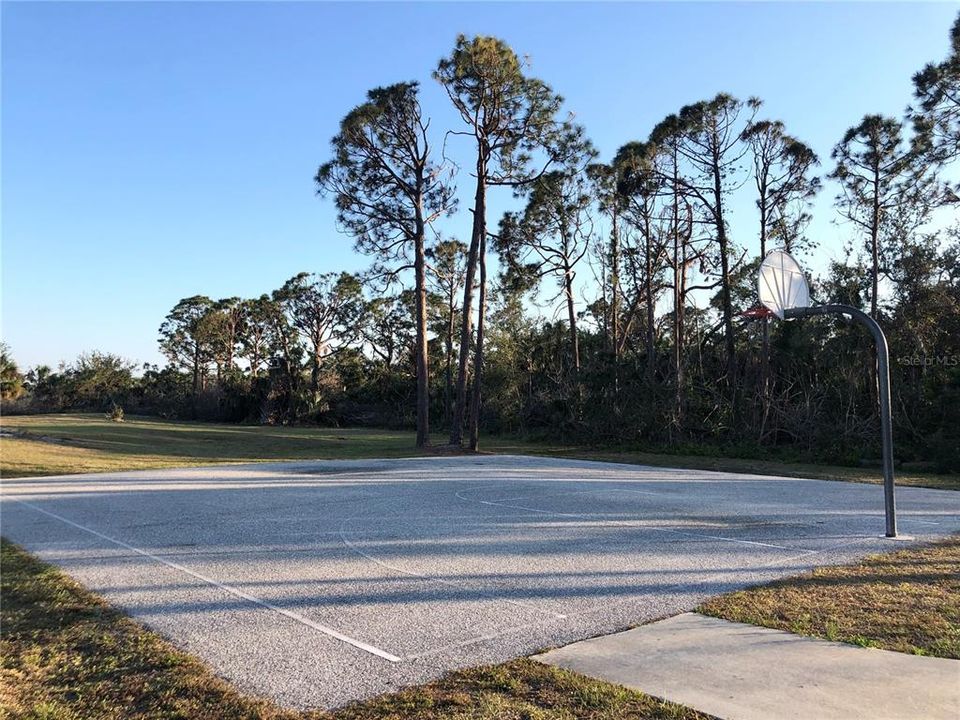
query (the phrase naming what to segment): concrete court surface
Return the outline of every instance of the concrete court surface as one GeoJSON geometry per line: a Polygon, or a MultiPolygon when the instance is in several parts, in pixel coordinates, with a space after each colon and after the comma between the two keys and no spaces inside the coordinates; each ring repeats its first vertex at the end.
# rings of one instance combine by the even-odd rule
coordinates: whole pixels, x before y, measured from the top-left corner
{"type": "Polygon", "coordinates": [[[620,633],[579,642],[535,657],[540,661],[641,690],[728,720],[935,720],[956,720],[960,715],[960,661],[872,649],[796,636],[785,632],[687,613],[620,633]]]}
{"type": "MultiPolygon", "coordinates": [[[[906,541],[883,540],[883,495],[881,486],[515,456],[484,456],[385,460],[276,463],[9,480],[2,485],[2,534],[52,563],[204,661],[241,688],[291,707],[336,706],[438,677],[449,669],[505,660],[687,611],[708,596],[826,564],[903,546],[906,541]]],[[[901,532],[924,541],[960,530],[960,493],[913,488],[898,489],[901,532]]]]}

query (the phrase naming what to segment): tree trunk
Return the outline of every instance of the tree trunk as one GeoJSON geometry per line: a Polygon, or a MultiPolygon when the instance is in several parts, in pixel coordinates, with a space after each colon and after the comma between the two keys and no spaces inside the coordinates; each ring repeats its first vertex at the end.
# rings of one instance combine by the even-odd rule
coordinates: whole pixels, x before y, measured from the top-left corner
{"type": "Polygon", "coordinates": [[[651,236],[652,231],[650,225],[649,208],[645,208],[644,224],[645,246],[645,265],[644,290],[646,297],[646,378],[648,385],[648,390],[652,388],[655,368],[655,347],[654,324],[655,313],[653,291],[653,261],[652,254],[653,250],[651,236]]]}
{"type": "MultiPolygon", "coordinates": [[[[770,332],[769,319],[764,316],[761,320],[762,339],[760,377],[759,384],[761,396],[761,419],[759,433],[759,439],[762,443],[766,430],[766,424],[770,409],[770,389],[769,354],[770,332]]],[[[766,202],[766,188],[763,184],[760,191],[759,207],[760,215],[760,258],[764,258],[766,254],[767,232],[767,222],[768,210],[766,202]]]]}
{"type": "Polygon", "coordinates": [[[580,358],[573,288],[574,275],[569,262],[569,251],[570,243],[567,235],[568,230],[565,222],[561,230],[563,254],[562,258],[563,278],[563,288],[567,307],[569,331],[571,346],[571,357],[575,373],[579,377],[580,365],[580,358]]]}
{"type": "Polygon", "coordinates": [[[228,372],[232,370],[234,366],[235,357],[236,331],[237,322],[235,318],[234,311],[231,311],[231,318],[229,328],[226,364],[228,372]]]}
{"type": "Polygon", "coordinates": [[[451,421],[452,407],[452,387],[453,383],[452,372],[453,339],[454,329],[454,313],[455,309],[454,290],[452,281],[448,301],[448,311],[447,328],[445,342],[445,391],[444,414],[444,420],[448,425],[451,421]]]}
{"type": "Polygon", "coordinates": [[[873,195],[873,207],[871,227],[871,257],[872,261],[871,274],[871,293],[870,314],[873,319],[877,320],[879,273],[879,251],[878,242],[880,215],[879,202],[880,185],[879,174],[879,164],[874,164],[873,195]]]}
{"type": "Polygon", "coordinates": [[[414,260],[416,307],[416,424],[417,428],[416,447],[421,448],[429,446],[429,376],[427,326],[427,300],[425,246],[425,223],[423,217],[423,198],[418,196],[416,204],[416,233],[414,239],[415,256],[414,260]]]}
{"type": "Polygon", "coordinates": [[[619,257],[620,253],[619,238],[618,211],[615,202],[612,213],[611,252],[611,327],[614,369],[614,404],[616,409],[619,405],[620,377],[620,330],[619,287],[619,257]]]}
{"type": "MultiPolygon", "coordinates": [[[[871,288],[870,315],[876,322],[878,313],[879,263],[879,251],[880,193],[879,161],[875,161],[874,165],[872,214],[871,231],[871,288]]],[[[874,408],[879,404],[878,368],[877,350],[874,346],[871,352],[873,359],[871,366],[871,374],[870,393],[874,408]]]]}
{"type": "Polygon", "coordinates": [[[315,345],[311,366],[311,392],[315,400],[319,393],[320,385],[320,368],[322,360],[320,348],[315,345]]]}
{"type": "Polygon", "coordinates": [[[417,217],[417,235],[415,239],[416,329],[416,373],[417,379],[416,422],[417,428],[416,447],[421,448],[429,446],[429,376],[427,330],[427,302],[424,249],[424,225],[422,219],[417,217]]]}
{"type": "Polygon", "coordinates": [[[467,385],[467,377],[470,343],[472,332],[472,310],[474,286],[478,257],[485,232],[485,210],[486,170],[482,152],[477,162],[477,180],[471,240],[467,258],[464,291],[463,310],[462,314],[455,404],[449,439],[451,445],[458,446],[462,444],[464,422],[466,417],[467,385]]]}
{"type": "Polygon", "coordinates": [[[715,205],[714,213],[721,264],[721,295],[726,354],[727,374],[731,388],[735,388],[736,383],[735,372],[735,350],[732,306],[730,284],[730,275],[728,251],[728,243],[723,212],[723,203],[721,181],[721,170],[719,157],[715,154],[713,160],[714,199],[715,205]]]}
{"type": "Polygon", "coordinates": [[[477,332],[474,361],[473,386],[471,396],[471,400],[469,424],[469,446],[472,451],[477,452],[479,444],[479,424],[481,404],[481,392],[483,368],[484,335],[486,300],[486,260],[485,253],[486,241],[484,224],[482,231],[478,259],[480,272],[477,332]]]}
{"type": "Polygon", "coordinates": [[[674,423],[679,427],[682,422],[682,404],[683,400],[682,385],[683,305],[685,301],[686,254],[686,241],[681,241],[680,236],[679,216],[680,212],[679,176],[676,151],[674,150],[672,158],[673,162],[673,205],[672,209],[673,221],[673,249],[674,271],[673,283],[674,287],[673,298],[673,337],[674,343],[672,360],[674,380],[674,423]]]}
{"type": "Polygon", "coordinates": [[[195,343],[193,363],[193,391],[195,398],[199,397],[201,390],[201,368],[199,344],[195,343]]]}
{"type": "Polygon", "coordinates": [[[568,266],[565,270],[564,290],[566,299],[568,316],[569,332],[571,344],[571,355],[573,362],[575,373],[579,374],[580,368],[580,358],[576,317],[572,284],[572,274],[568,266]]]}

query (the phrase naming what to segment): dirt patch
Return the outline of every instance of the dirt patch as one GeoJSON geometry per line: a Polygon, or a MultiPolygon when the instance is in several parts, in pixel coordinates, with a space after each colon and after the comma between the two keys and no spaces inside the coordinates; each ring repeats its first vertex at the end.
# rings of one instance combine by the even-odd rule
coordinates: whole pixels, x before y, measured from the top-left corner
{"type": "Polygon", "coordinates": [[[72,445],[81,446],[79,443],[75,443],[66,438],[34,434],[29,432],[10,428],[0,428],[0,438],[22,439],[59,445],[72,445]]]}

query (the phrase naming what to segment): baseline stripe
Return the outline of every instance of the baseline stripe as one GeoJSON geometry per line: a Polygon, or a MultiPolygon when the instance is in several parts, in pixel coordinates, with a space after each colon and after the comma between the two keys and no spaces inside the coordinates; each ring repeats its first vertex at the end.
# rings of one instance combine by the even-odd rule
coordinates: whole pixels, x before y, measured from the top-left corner
{"type": "Polygon", "coordinates": [[[17,502],[23,504],[41,513],[135,553],[201,580],[235,596],[270,610],[359,649],[393,663],[401,662],[400,658],[376,647],[341,633],[331,628],[311,620],[295,612],[279,607],[239,589],[223,584],[211,578],[177,563],[167,560],[77,523],[25,500],[10,498],[17,502]]]}

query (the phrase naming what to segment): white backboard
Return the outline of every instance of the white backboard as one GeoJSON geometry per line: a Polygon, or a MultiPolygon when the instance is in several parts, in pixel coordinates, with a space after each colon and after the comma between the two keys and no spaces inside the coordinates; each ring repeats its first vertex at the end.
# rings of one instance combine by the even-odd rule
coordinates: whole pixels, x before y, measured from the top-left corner
{"type": "Polygon", "coordinates": [[[810,306],[809,291],[806,276],[794,258],[784,251],[774,250],[768,253],[763,260],[758,273],[758,295],[760,303],[773,312],[778,318],[783,319],[785,309],[810,306]]]}

